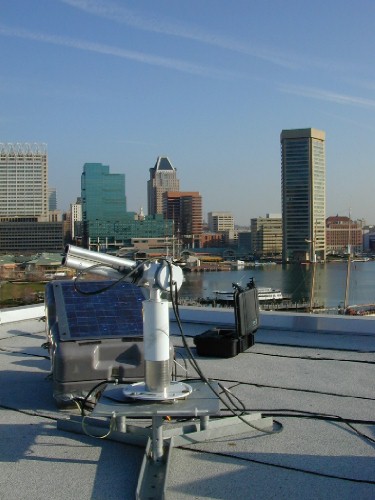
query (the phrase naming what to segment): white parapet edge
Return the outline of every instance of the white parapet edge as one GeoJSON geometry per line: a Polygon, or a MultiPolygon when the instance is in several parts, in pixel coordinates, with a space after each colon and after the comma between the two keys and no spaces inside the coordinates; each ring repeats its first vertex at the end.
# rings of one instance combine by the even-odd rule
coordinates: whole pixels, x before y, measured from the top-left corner
{"type": "Polygon", "coordinates": [[[45,307],[44,303],[34,305],[24,306],[2,309],[0,309],[0,324],[4,324],[32,319],[37,319],[41,318],[45,316],[45,307]]]}
{"type": "MultiPolygon", "coordinates": [[[[320,332],[351,333],[369,335],[375,335],[375,317],[356,317],[341,315],[335,315],[265,311],[260,311],[260,329],[275,330],[284,330],[304,332],[320,332]]],[[[216,308],[185,306],[179,306],[179,313],[182,322],[197,323],[215,326],[234,326],[235,322],[233,308],[216,308]]],[[[0,310],[0,324],[9,323],[32,319],[39,319],[45,316],[45,304],[41,304],[26,306],[4,309],[0,310]]],[[[170,307],[170,320],[175,321],[174,311],[170,307]]]]}
{"type": "MultiPolygon", "coordinates": [[[[272,311],[260,311],[260,329],[275,330],[284,330],[304,332],[348,333],[353,334],[375,335],[375,317],[358,317],[339,315],[308,313],[278,312],[272,311]]],[[[179,313],[182,322],[200,323],[210,325],[227,325],[233,326],[235,323],[233,308],[216,308],[185,306],[179,306],[179,313]]],[[[170,320],[175,321],[173,310],[170,310],[170,320]]]]}

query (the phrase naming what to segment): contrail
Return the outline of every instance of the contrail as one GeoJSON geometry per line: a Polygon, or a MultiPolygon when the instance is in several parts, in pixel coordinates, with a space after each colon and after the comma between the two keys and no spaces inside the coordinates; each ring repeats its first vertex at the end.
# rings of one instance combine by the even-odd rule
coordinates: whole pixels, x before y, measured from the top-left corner
{"type": "Polygon", "coordinates": [[[283,92],[301,96],[325,101],[334,102],[340,104],[351,105],[363,107],[367,108],[371,108],[375,107],[375,100],[360,97],[337,93],[330,91],[309,87],[298,86],[290,85],[283,85],[278,88],[283,92]]]}
{"type": "Polygon", "coordinates": [[[142,63],[205,77],[225,79],[240,77],[238,73],[220,70],[180,60],[147,54],[142,52],[132,51],[121,48],[103,44],[81,40],[55,35],[49,35],[35,32],[31,32],[27,30],[0,25],[0,35],[20,38],[32,40],[39,42],[46,43],[108,55],[135,61],[142,63]]]}
{"type": "Polygon", "coordinates": [[[149,16],[142,16],[131,10],[113,3],[108,0],[59,0],[67,5],[98,17],[146,31],[183,38],[202,43],[259,59],[274,65],[288,69],[319,68],[328,71],[358,71],[358,66],[344,64],[338,61],[333,61],[310,55],[309,57],[278,50],[260,47],[250,43],[244,43],[232,38],[208,32],[196,26],[188,26],[171,19],[167,20],[149,16]]]}

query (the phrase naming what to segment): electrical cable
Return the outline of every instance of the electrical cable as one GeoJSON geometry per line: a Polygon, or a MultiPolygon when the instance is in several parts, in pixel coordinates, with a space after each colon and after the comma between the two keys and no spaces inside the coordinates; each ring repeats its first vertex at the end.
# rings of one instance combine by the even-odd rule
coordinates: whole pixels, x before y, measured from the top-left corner
{"type": "Polygon", "coordinates": [[[38,417],[43,418],[49,420],[56,421],[59,419],[56,417],[52,417],[54,416],[47,415],[30,410],[21,410],[23,409],[13,407],[8,405],[0,404],[0,408],[5,410],[12,411],[25,415],[34,417],[38,417]]]}
{"type": "Polygon", "coordinates": [[[226,402],[218,391],[214,388],[212,384],[203,373],[188,344],[183,331],[178,309],[178,296],[176,285],[173,292],[173,286],[174,284],[172,274],[172,267],[170,262],[166,261],[169,267],[170,273],[170,289],[171,301],[176,321],[178,325],[182,340],[185,348],[188,354],[188,360],[202,381],[206,383],[211,390],[218,398],[225,407],[236,417],[244,423],[255,430],[269,434],[274,434],[280,432],[283,428],[269,430],[260,428],[243,418],[241,409],[236,406],[231,398],[228,398],[234,406],[234,409],[226,402]]]}
{"type": "Polygon", "coordinates": [[[183,359],[184,365],[183,367],[178,361],[177,362],[176,355],[174,360],[175,370],[175,379],[176,381],[178,377],[177,372],[177,367],[179,367],[183,370],[185,371],[185,377],[187,377],[188,370],[186,360],[187,359],[182,356],[181,355],[181,353],[177,353],[177,355],[182,357],[181,358],[183,359]]]}
{"type": "MultiPolygon", "coordinates": [[[[176,448],[188,450],[195,453],[201,453],[209,455],[220,456],[250,463],[278,468],[312,475],[320,477],[325,477],[329,479],[334,479],[357,483],[374,485],[375,481],[354,478],[350,478],[312,471],[295,467],[263,461],[255,459],[238,456],[230,454],[204,450],[190,447],[189,445],[181,445],[176,448]]],[[[13,411],[30,416],[43,418],[54,421],[58,421],[58,418],[40,414],[35,412],[27,411],[1,404],[0,408],[11,411],[13,411]]],[[[91,435],[95,438],[100,438],[100,436],[91,435]]],[[[367,423],[367,421],[361,421],[360,423],[367,423]]],[[[111,430],[114,430],[114,424],[111,430]]]]}
{"type": "Polygon", "coordinates": [[[125,274],[118,279],[107,285],[94,291],[85,291],[77,286],[77,283],[84,274],[93,270],[100,267],[107,267],[112,270],[111,266],[102,263],[100,264],[95,264],[83,270],[79,271],[79,272],[73,282],[73,285],[76,292],[87,296],[100,294],[110,289],[125,279],[129,279],[133,274],[136,275],[140,268],[141,264],[139,264],[129,272],[125,274]]]}
{"type": "Polygon", "coordinates": [[[330,392],[320,391],[312,389],[302,388],[287,387],[271,385],[259,383],[249,382],[236,380],[219,378],[222,382],[237,383],[244,385],[257,387],[261,388],[276,389],[289,391],[302,392],[310,393],[315,394],[332,396],[342,398],[349,398],[362,400],[369,401],[375,401],[375,398],[372,398],[364,396],[358,396],[345,394],[341,394],[330,392]]]}
{"type": "Polygon", "coordinates": [[[349,418],[344,418],[340,416],[331,414],[327,414],[319,412],[314,412],[306,410],[287,408],[286,409],[280,408],[273,409],[267,408],[247,408],[246,411],[261,412],[270,415],[290,417],[305,418],[317,419],[320,420],[348,422],[353,424],[368,425],[375,425],[375,420],[368,420],[349,418]]]}
{"type": "Polygon", "coordinates": [[[246,355],[261,355],[265,356],[285,358],[292,359],[301,359],[311,361],[332,361],[343,362],[354,363],[371,364],[375,364],[375,361],[361,360],[355,360],[336,358],[319,357],[305,356],[296,356],[277,354],[260,352],[256,352],[252,351],[253,352],[245,352],[246,355]]]}
{"type": "MultiPolygon", "coordinates": [[[[375,425],[375,422],[371,421],[354,421],[352,422],[348,419],[335,415],[326,415],[319,413],[319,414],[311,412],[303,412],[308,415],[301,416],[301,418],[312,418],[324,420],[328,420],[340,422],[345,424],[353,430],[357,434],[367,440],[371,442],[375,442],[375,440],[360,431],[351,425],[351,423],[364,424],[375,425]]],[[[243,407],[243,413],[256,412],[262,412],[262,414],[274,417],[281,416],[287,416],[283,413],[275,413],[275,411],[258,409],[250,409],[243,407]]],[[[259,385],[235,380],[224,380],[227,382],[232,382],[237,385],[259,385]]],[[[230,390],[219,384],[220,387],[225,391],[230,393],[233,397],[237,397],[229,391],[230,390]]],[[[349,396],[343,395],[339,397],[351,397],[349,396]]],[[[287,411],[295,411],[293,410],[284,410],[287,411]]],[[[238,400],[242,405],[242,403],[238,398],[238,400]]],[[[282,409],[277,411],[283,411],[282,409]]],[[[227,409],[227,411],[232,411],[227,409]]]]}
{"type": "Polygon", "coordinates": [[[245,411],[252,412],[262,412],[262,414],[273,417],[297,418],[306,419],[319,420],[333,422],[342,423],[346,425],[351,429],[358,435],[363,438],[372,443],[375,443],[375,439],[362,432],[354,427],[353,424],[362,425],[368,425],[375,426],[375,421],[369,420],[348,419],[337,415],[332,415],[320,413],[306,411],[287,409],[270,410],[260,409],[245,409],[245,411]],[[292,413],[283,413],[285,412],[294,412],[292,413]],[[301,413],[296,413],[298,411],[301,413]]]}
{"type": "Polygon", "coordinates": [[[344,477],[305,469],[279,464],[268,462],[261,460],[244,457],[231,454],[227,453],[210,451],[193,448],[188,445],[181,445],[177,448],[188,450],[192,452],[199,453],[204,453],[209,455],[220,456],[246,462],[278,468],[291,471],[303,473],[325,478],[345,481],[357,483],[374,485],[375,481],[362,479],[344,477]]]}
{"type": "Polygon", "coordinates": [[[85,421],[88,416],[83,416],[82,421],[82,428],[85,434],[90,437],[98,439],[104,439],[108,437],[116,428],[116,419],[115,421],[116,416],[114,413],[110,418],[110,422],[108,431],[104,434],[99,436],[94,434],[89,433],[86,427],[86,425],[85,421]]]}
{"type": "MultiPolygon", "coordinates": [[[[318,349],[330,351],[355,353],[362,354],[374,354],[375,351],[368,351],[353,349],[349,349],[333,347],[327,347],[321,348],[320,346],[308,345],[302,345],[304,346],[299,345],[283,343],[272,342],[268,341],[267,342],[257,341],[257,344],[263,345],[267,345],[279,347],[289,347],[297,349],[318,349]]],[[[314,336],[323,335],[327,335],[324,333],[314,332],[314,336]]],[[[356,334],[357,337],[362,336],[359,334],[356,334]]],[[[367,335],[362,335],[364,338],[367,335]]],[[[306,333],[311,333],[310,331],[306,333]]]]}
{"type": "MultiPolygon", "coordinates": [[[[184,334],[179,314],[178,305],[178,292],[176,284],[173,280],[173,274],[171,262],[167,259],[163,259],[167,264],[169,268],[170,278],[170,284],[169,282],[171,300],[174,313],[185,349],[188,354],[188,360],[199,376],[201,380],[208,384],[210,388],[223,404],[228,411],[242,420],[248,425],[260,431],[269,432],[258,428],[240,417],[247,411],[243,402],[228,389],[219,383],[219,386],[233,407],[229,406],[220,393],[219,394],[204,374],[187,343],[185,334],[184,334]],[[239,408],[234,401],[235,398],[242,408],[239,408]],[[173,290],[173,285],[176,288],[173,290]]],[[[84,292],[75,286],[76,290],[85,294],[95,294],[104,292],[125,278],[129,278],[130,275],[137,272],[139,267],[138,266],[126,275],[108,286],[94,292],[84,292]]],[[[82,408],[82,413],[84,417],[84,409],[87,404],[89,398],[96,389],[101,385],[111,381],[106,381],[98,384],[92,389],[83,401],[82,408]]],[[[86,271],[98,267],[100,265],[94,265],[84,271],[86,271]]],[[[82,271],[77,277],[78,280],[82,271]]],[[[240,293],[237,289],[235,293],[240,293]]],[[[254,384],[246,384],[250,386],[254,384]]],[[[272,431],[269,433],[273,433],[276,431],[272,431]]],[[[357,432],[355,428],[352,429],[357,432]]],[[[346,423],[344,420],[339,420],[342,421],[346,423]]],[[[187,372],[187,368],[185,364],[186,370],[187,372]]],[[[177,373],[175,375],[177,379],[177,373]]],[[[237,381],[239,383],[243,382],[237,381]]]]}
{"type": "Polygon", "coordinates": [[[275,389],[290,391],[311,393],[314,394],[325,395],[343,398],[350,398],[369,401],[374,401],[375,398],[372,398],[364,396],[359,396],[329,392],[315,390],[311,389],[303,388],[290,387],[280,386],[250,382],[243,381],[231,379],[225,379],[221,378],[217,380],[221,380],[223,382],[235,383],[262,388],[275,389]]]}
{"type": "Polygon", "coordinates": [[[101,391],[99,391],[95,394],[94,394],[96,390],[100,388],[102,386],[110,383],[114,383],[114,384],[118,383],[118,379],[110,379],[106,380],[103,380],[93,386],[89,391],[85,397],[81,398],[77,397],[72,399],[80,405],[81,412],[81,416],[86,417],[85,410],[90,398],[94,397],[98,396],[96,395],[101,391]]]}
{"type": "Polygon", "coordinates": [[[50,358],[49,356],[34,354],[21,351],[13,351],[9,349],[0,347],[0,352],[4,352],[5,353],[22,355],[45,359],[49,360],[50,358]]]}
{"type": "Polygon", "coordinates": [[[1,337],[0,340],[1,341],[8,340],[13,338],[24,337],[30,337],[34,338],[38,336],[40,333],[40,335],[43,339],[45,336],[45,332],[43,329],[42,331],[32,332],[34,333],[18,332],[9,334],[5,337],[1,337]]]}
{"type": "Polygon", "coordinates": [[[242,414],[248,413],[247,412],[247,411],[244,404],[242,400],[235,395],[227,388],[221,384],[219,382],[219,386],[226,395],[230,402],[231,402],[233,406],[236,406],[232,399],[236,399],[241,406],[242,408],[242,414]]]}

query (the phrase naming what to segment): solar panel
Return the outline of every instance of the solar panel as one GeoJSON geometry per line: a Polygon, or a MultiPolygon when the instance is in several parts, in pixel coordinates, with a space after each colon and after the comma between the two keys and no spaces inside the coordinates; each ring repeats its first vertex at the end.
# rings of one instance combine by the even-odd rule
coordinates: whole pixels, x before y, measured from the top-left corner
{"type": "Polygon", "coordinates": [[[77,283],[77,289],[85,293],[81,293],[75,289],[73,281],[57,281],[47,284],[46,291],[47,314],[51,323],[51,315],[56,317],[52,319],[56,321],[59,337],[61,341],[96,339],[100,338],[137,337],[143,337],[142,304],[144,298],[141,289],[135,285],[125,282],[121,282],[100,293],[95,293],[113,283],[109,281],[84,281],[77,283]]]}

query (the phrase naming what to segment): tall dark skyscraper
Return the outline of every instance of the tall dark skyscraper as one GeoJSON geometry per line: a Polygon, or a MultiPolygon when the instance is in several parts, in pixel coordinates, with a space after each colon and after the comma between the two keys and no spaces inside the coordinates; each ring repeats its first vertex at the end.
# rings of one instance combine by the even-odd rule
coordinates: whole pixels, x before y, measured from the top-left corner
{"type": "Polygon", "coordinates": [[[168,191],[163,194],[163,212],[164,218],[173,221],[173,235],[176,236],[186,244],[195,247],[199,246],[199,236],[202,232],[202,198],[199,192],[176,192],[168,191]]]}
{"type": "Polygon", "coordinates": [[[283,238],[283,261],[306,261],[325,260],[325,216],[326,199],[325,188],[326,184],[325,175],[326,168],[325,155],[325,132],[311,128],[305,129],[283,130],[280,138],[282,163],[281,167],[283,238]]]}
{"type": "Polygon", "coordinates": [[[163,214],[163,193],[170,191],[177,192],[180,190],[179,181],[177,178],[176,170],[172,165],[170,161],[167,157],[158,157],[155,166],[150,169],[150,178],[147,184],[148,202],[148,214],[150,215],[163,214]]]}

